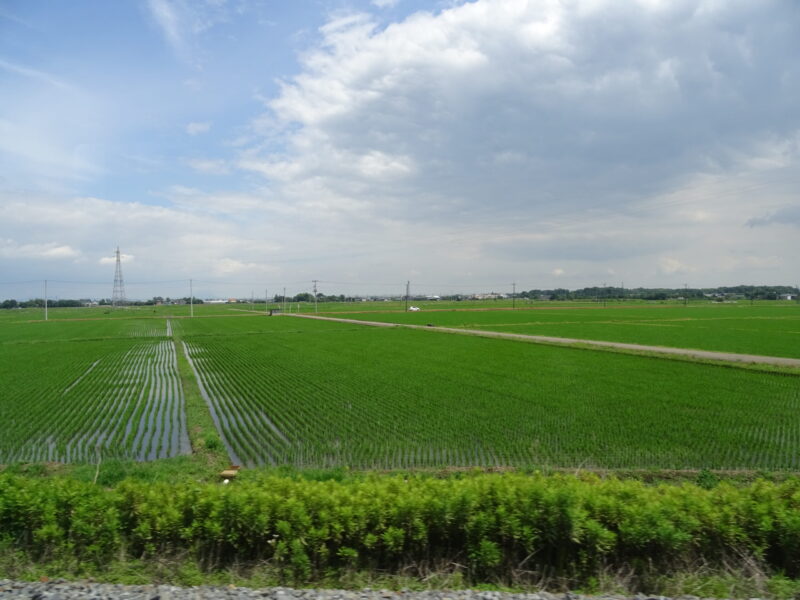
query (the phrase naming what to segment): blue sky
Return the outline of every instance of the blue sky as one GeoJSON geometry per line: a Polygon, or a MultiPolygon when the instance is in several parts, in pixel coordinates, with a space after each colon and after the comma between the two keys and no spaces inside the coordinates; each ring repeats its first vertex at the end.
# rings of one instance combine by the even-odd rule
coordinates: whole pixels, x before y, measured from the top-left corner
{"type": "Polygon", "coordinates": [[[220,177],[220,169],[191,167],[228,157],[239,138],[248,137],[252,120],[263,112],[265,102],[279,93],[279,81],[298,72],[297,56],[318,39],[318,28],[337,15],[376,7],[367,2],[179,2],[158,0],[137,2],[79,2],[67,4],[27,2],[5,4],[0,15],[4,27],[0,51],[6,114],[19,119],[21,132],[30,135],[31,148],[15,161],[12,152],[7,167],[26,186],[101,197],[115,201],[165,204],[161,191],[178,182],[205,190],[247,188],[240,176],[220,177]],[[37,162],[38,143],[45,147],[37,162]]]}
{"type": "Polygon", "coordinates": [[[0,2],[0,298],[39,295],[40,280],[55,280],[62,295],[109,296],[115,246],[121,246],[132,296],[177,295],[188,277],[198,281],[200,295],[243,295],[266,288],[305,291],[313,278],[325,281],[325,292],[399,293],[407,279],[426,292],[481,291],[517,282],[517,289],[597,285],[611,281],[633,286],[797,284],[800,223],[800,64],[800,6],[791,0],[741,3],[640,0],[476,0],[472,2],[213,0],[0,2]]]}

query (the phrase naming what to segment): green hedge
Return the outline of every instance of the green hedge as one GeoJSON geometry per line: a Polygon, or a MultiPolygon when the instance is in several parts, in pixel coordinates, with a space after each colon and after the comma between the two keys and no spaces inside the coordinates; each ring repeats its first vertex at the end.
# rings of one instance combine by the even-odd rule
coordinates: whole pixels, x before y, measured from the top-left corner
{"type": "Polygon", "coordinates": [[[204,484],[149,484],[127,481],[111,489],[67,479],[30,479],[13,475],[0,475],[0,543],[35,560],[67,558],[97,565],[118,557],[150,558],[174,555],[192,556],[209,568],[267,560],[297,582],[348,569],[373,569],[391,573],[415,565],[461,564],[473,582],[511,578],[523,572],[585,578],[605,567],[626,567],[635,571],[655,567],[668,569],[680,562],[701,560],[714,565],[732,557],[750,556],[772,570],[794,577],[800,572],[800,479],[777,483],[758,481],[742,488],[723,483],[710,490],[687,484],[649,486],[638,481],[513,474],[478,474],[457,478],[378,476],[345,482],[266,477],[256,482],[239,481],[227,486],[204,484]]]}

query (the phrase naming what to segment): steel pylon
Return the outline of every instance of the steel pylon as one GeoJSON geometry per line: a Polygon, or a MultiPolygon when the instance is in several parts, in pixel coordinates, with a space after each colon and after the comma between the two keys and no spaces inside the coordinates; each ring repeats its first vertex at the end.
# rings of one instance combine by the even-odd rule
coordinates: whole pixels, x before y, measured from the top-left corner
{"type": "Polygon", "coordinates": [[[121,306],[125,304],[125,292],[121,266],[120,251],[118,246],[116,252],[116,265],[114,283],[112,298],[112,306],[121,306]]]}

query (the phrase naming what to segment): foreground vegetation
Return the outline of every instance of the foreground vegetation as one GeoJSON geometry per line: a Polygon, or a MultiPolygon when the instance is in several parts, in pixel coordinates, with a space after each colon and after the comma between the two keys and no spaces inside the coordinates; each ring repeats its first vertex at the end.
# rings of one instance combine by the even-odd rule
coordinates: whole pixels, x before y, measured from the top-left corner
{"type": "Polygon", "coordinates": [[[761,480],[741,487],[719,482],[707,489],[693,485],[657,485],[593,477],[469,473],[443,479],[405,474],[320,481],[255,474],[229,485],[191,483],[145,484],[129,480],[109,488],[64,478],[36,478],[0,474],[0,567],[7,576],[47,573],[119,578],[166,564],[172,565],[171,576],[162,571],[162,579],[176,581],[189,574],[267,572],[273,581],[300,585],[327,580],[344,581],[361,571],[419,578],[449,574],[467,585],[485,583],[593,589],[607,574],[624,572],[629,588],[657,593],[671,576],[702,565],[705,572],[727,573],[735,566],[782,578],[787,587],[800,571],[800,481],[792,478],[776,484],[761,480]]]}

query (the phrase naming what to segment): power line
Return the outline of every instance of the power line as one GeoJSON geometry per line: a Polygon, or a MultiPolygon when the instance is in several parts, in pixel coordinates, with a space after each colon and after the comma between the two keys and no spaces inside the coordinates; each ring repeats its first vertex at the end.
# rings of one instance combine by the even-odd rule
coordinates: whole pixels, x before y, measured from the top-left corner
{"type": "MultiPolygon", "coordinates": [[[[251,286],[260,280],[254,279],[247,281],[215,280],[193,279],[195,282],[214,285],[220,284],[225,285],[236,285],[251,286]]],[[[308,280],[298,280],[300,281],[287,282],[283,281],[279,282],[265,282],[266,285],[274,285],[276,286],[280,284],[299,285],[307,284],[308,280]]],[[[179,281],[187,281],[185,279],[179,281]]]]}

